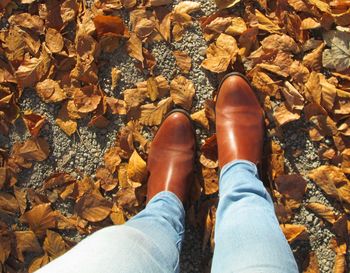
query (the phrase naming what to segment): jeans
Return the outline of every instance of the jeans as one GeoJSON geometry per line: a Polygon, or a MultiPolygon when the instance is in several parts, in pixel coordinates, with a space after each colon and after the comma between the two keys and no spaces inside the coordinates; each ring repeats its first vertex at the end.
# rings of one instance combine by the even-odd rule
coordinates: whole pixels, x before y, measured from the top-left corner
{"type": "MultiPolygon", "coordinates": [[[[238,160],[226,164],[223,168],[220,175],[220,197],[217,211],[215,231],[215,248],[212,265],[212,273],[238,272],[243,273],[297,273],[298,269],[291,250],[280,228],[275,214],[272,199],[257,176],[257,167],[249,161],[238,160]]],[[[123,225],[104,228],[94,233],[63,255],[37,271],[37,273],[116,273],[179,272],[179,259],[184,232],[185,220],[185,212],[182,204],[175,194],[168,192],[160,192],[150,200],[145,209],[123,225]]]]}

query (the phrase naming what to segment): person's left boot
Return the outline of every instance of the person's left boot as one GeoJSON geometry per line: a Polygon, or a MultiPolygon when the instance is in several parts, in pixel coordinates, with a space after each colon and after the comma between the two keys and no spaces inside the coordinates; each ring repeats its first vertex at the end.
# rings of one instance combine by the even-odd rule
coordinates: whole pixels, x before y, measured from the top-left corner
{"type": "Polygon", "coordinates": [[[149,172],[147,191],[147,202],[158,193],[162,191],[168,191],[172,192],[184,203],[187,201],[188,195],[193,177],[195,149],[195,138],[191,120],[189,116],[183,112],[174,110],[162,123],[151,145],[147,163],[147,168],[149,172]]]}

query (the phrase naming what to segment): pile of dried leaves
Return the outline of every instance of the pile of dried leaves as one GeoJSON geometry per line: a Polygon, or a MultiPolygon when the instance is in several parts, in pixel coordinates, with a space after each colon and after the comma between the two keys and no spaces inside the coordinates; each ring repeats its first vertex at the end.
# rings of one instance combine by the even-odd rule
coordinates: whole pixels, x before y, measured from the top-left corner
{"type": "MultiPolygon", "coordinates": [[[[46,1],[24,0],[0,2],[0,13],[8,18],[9,26],[0,31],[0,133],[6,136],[17,118],[22,118],[32,137],[23,143],[16,143],[10,150],[0,149],[0,272],[34,271],[68,250],[74,243],[61,235],[63,230],[75,230],[82,234],[88,234],[107,225],[123,223],[144,206],[147,177],[146,164],[149,142],[141,133],[143,127],[158,126],[164,117],[175,105],[190,111],[196,87],[186,76],[191,68],[191,59],[186,52],[173,51],[176,62],[182,73],[169,82],[161,75],[154,75],[156,59],[145,45],[159,41],[178,42],[195,19],[190,15],[201,8],[198,2],[183,1],[171,8],[172,0],[95,0],[91,8],[87,8],[85,1],[75,0],[46,1]],[[22,112],[17,104],[23,92],[36,92],[44,103],[59,104],[61,108],[56,118],[57,124],[69,137],[76,133],[79,119],[90,117],[90,127],[104,128],[108,126],[113,115],[126,117],[127,123],[118,133],[116,143],[105,153],[103,166],[96,170],[96,179],[85,177],[79,180],[62,171],[44,179],[41,189],[21,188],[17,182],[17,174],[50,156],[50,148],[46,139],[40,136],[40,130],[46,121],[45,117],[32,112],[22,112]],[[151,76],[144,82],[135,83],[135,87],[123,91],[121,98],[108,97],[99,86],[99,54],[114,52],[124,47],[139,69],[147,69],[151,76]],[[66,216],[51,206],[58,200],[75,202],[74,215],[66,216]],[[128,12],[130,23],[128,27],[119,15],[121,10],[128,12]],[[8,219],[14,217],[27,229],[9,225],[8,219]]],[[[199,22],[208,45],[206,57],[201,66],[219,77],[232,70],[245,73],[256,90],[266,113],[266,122],[270,136],[283,134],[283,126],[302,117],[312,124],[309,131],[310,139],[321,144],[320,155],[326,164],[310,172],[309,176],[325,193],[342,207],[341,215],[321,203],[310,203],[306,206],[332,227],[335,236],[330,245],[336,254],[334,273],[346,272],[346,256],[350,227],[349,215],[350,211],[350,96],[350,1],[303,0],[251,1],[229,0],[216,0],[218,11],[207,17],[202,17],[199,22]],[[325,138],[334,140],[327,144],[323,142],[325,138]]],[[[189,211],[191,222],[204,227],[203,248],[210,242],[212,249],[218,186],[218,168],[215,129],[214,100],[208,100],[200,111],[192,113],[193,120],[211,135],[200,148],[200,170],[193,187],[192,201],[199,203],[199,211],[192,206],[189,211]],[[209,198],[199,200],[203,195],[209,198]]],[[[281,226],[289,242],[307,239],[308,234],[305,226],[289,224],[294,212],[300,207],[306,188],[306,182],[300,174],[285,174],[283,149],[273,141],[270,145],[269,176],[281,226]]],[[[316,256],[312,252],[303,266],[304,272],[319,272],[316,256]]],[[[114,67],[111,72],[112,88],[116,88],[122,72],[114,67]]]]}

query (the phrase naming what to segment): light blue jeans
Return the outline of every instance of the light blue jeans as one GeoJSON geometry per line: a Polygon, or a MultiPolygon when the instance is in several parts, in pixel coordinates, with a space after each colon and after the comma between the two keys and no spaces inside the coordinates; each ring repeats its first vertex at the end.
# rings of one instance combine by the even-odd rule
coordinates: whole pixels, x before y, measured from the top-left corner
{"type": "MultiPolygon", "coordinates": [[[[291,250],[280,228],[276,218],[271,198],[257,175],[257,167],[249,161],[238,160],[227,164],[223,167],[220,177],[220,198],[217,211],[215,231],[215,249],[212,267],[212,273],[238,272],[243,273],[297,273],[298,269],[291,250]]],[[[159,192],[148,204],[144,210],[123,225],[104,228],[96,232],[81,242],[65,254],[49,263],[36,273],[141,273],[179,272],[179,259],[184,232],[185,220],[185,213],[182,203],[172,192],[159,192]]]]}

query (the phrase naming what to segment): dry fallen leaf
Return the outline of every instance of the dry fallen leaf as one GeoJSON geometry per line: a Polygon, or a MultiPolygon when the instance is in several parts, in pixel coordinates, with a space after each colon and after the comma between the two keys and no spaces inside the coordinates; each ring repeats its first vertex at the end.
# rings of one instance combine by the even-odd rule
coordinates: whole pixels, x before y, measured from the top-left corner
{"type": "Polygon", "coordinates": [[[326,43],[332,49],[325,49],[323,52],[322,63],[323,61],[323,66],[331,69],[335,69],[337,71],[342,71],[350,67],[350,33],[343,32],[339,31],[331,31],[324,33],[323,37],[326,43]]]}
{"type": "Polygon", "coordinates": [[[327,206],[320,203],[308,203],[306,207],[316,214],[318,216],[325,220],[331,224],[334,224],[337,219],[337,217],[334,212],[332,208],[328,207],[327,206]]]}
{"type": "Polygon", "coordinates": [[[117,178],[113,176],[109,169],[101,167],[96,170],[96,178],[97,180],[100,184],[102,189],[103,189],[106,191],[110,191],[116,188],[118,184],[118,182],[117,178]]]}
{"type": "Polygon", "coordinates": [[[215,0],[215,2],[217,6],[219,9],[230,8],[236,5],[242,1],[240,0],[215,0]]]}
{"type": "Polygon", "coordinates": [[[36,89],[37,93],[44,102],[49,103],[53,103],[62,101],[67,98],[65,93],[61,87],[60,87],[59,83],[53,80],[49,79],[45,79],[45,80],[36,84],[36,89]]]}
{"type": "Polygon", "coordinates": [[[286,124],[299,119],[300,118],[300,114],[297,112],[292,112],[286,107],[284,103],[283,103],[275,110],[274,115],[274,116],[278,125],[278,126],[282,126],[286,124]]]}
{"type": "Polygon", "coordinates": [[[142,183],[146,180],[148,172],[147,173],[146,163],[135,150],[131,156],[129,160],[129,163],[127,169],[128,179],[134,182],[138,183],[142,183]]]}
{"type": "Polygon", "coordinates": [[[58,53],[62,50],[64,46],[64,42],[63,37],[56,29],[50,28],[48,30],[47,28],[45,40],[47,46],[52,53],[58,53]]]}
{"type": "Polygon", "coordinates": [[[117,168],[121,162],[121,159],[119,155],[120,151],[120,148],[118,147],[111,147],[111,148],[107,150],[104,156],[104,159],[105,165],[109,171],[114,174],[117,168]]]}
{"type": "Polygon", "coordinates": [[[176,62],[182,73],[188,74],[191,68],[191,63],[192,59],[191,58],[186,52],[178,51],[174,51],[173,53],[176,59],[176,62]]]}
{"type": "Polygon", "coordinates": [[[340,168],[333,166],[321,166],[314,170],[309,173],[309,177],[328,195],[340,201],[346,202],[346,203],[350,204],[350,181],[346,177],[340,168]]]}
{"type": "Polygon", "coordinates": [[[3,192],[0,192],[0,211],[10,215],[15,215],[19,210],[19,206],[15,197],[11,194],[3,192]]]}
{"type": "Polygon", "coordinates": [[[303,264],[303,273],[320,273],[319,269],[319,265],[317,257],[315,253],[314,252],[310,252],[308,256],[305,260],[303,264]]]}
{"type": "Polygon", "coordinates": [[[77,108],[77,111],[81,113],[88,113],[93,111],[96,110],[101,100],[101,97],[97,92],[95,87],[90,85],[91,86],[85,86],[81,88],[77,89],[75,89],[74,96],[74,103],[77,108]]]}
{"type": "Polygon", "coordinates": [[[205,109],[203,109],[191,114],[191,116],[192,120],[200,125],[204,128],[208,130],[209,130],[209,121],[206,115],[206,113],[205,109]]]}
{"type": "Polygon", "coordinates": [[[137,60],[142,63],[144,62],[144,58],[142,50],[142,43],[140,39],[138,38],[136,34],[132,33],[131,32],[130,37],[126,44],[126,48],[129,55],[137,60]]]}
{"type": "Polygon", "coordinates": [[[172,80],[170,84],[170,91],[171,97],[174,103],[178,105],[179,105],[189,111],[192,105],[192,101],[195,94],[195,90],[193,82],[189,80],[182,76],[178,76],[172,80]]]}
{"type": "Polygon", "coordinates": [[[85,195],[81,197],[78,201],[75,206],[75,210],[78,215],[79,216],[91,222],[98,222],[103,220],[108,217],[111,212],[111,209],[112,205],[110,202],[100,195],[94,194],[85,194],[85,195]]]}
{"type": "Polygon", "coordinates": [[[172,106],[173,102],[171,98],[165,98],[156,104],[152,103],[150,104],[146,104],[141,106],[141,112],[140,123],[146,125],[151,126],[160,124],[164,117],[169,111],[172,106]]]}
{"type": "Polygon", "coordinates": [[[47,142],[44,138],[31,138],[33,139],[29,139],[22,144],[19,148],[17,154],[27,160],[32,161],[41,161],[45,160],[48,156],[50,151],[49,146],[47,142]]]}
{"type": "Polygon", "coordinates": [[[35,235],[32,231],[15,231],[14,234],[15,234],[16,242],[16,250],[18,259],[22,262],[24,262],[24,255],[25,253],[29,253],[34,254],[34,253],[38,254],[42,252],[42,250],[37,239],[35,235]]]}
{"type": "Polygon", "coordinates": [[[46,233],[46,237],[43,244],[43,248],[50,257],[54,259],[60,256],[66,252],[66,245],[62,237],[57,233],[47,229],[46,233]]]}
{"type": "Polygon", "coordinates": [[[21,218],[23,222],[28,223],[28,224],[30,228],[38,237],[42,238],[45,234],[47,229],[50,228],[55,228],[56,226],[56,212],[52,211],[51,207],[49,203],[43,203],[45,204],[40,204],[32,208],[31,210],[24,213],[21,218]]]}
{"type": "Polygon", "coordinates": [[[225,72],[230,64],[234,64],[236,60],[236,57],[238,53],[238,48],[236,40],[231,36],[224,34],[220,34],[216,42],[211,44],[206,51],[207,57],[202,63],[201,66],[208,70],[213,71],[211,72],[218,73],[225,72]]]}
{"type": "Polygon", "coordinates": [[[51,261],[46,253],[45,254],[34,259],[33,260],[30,265],[28,269],[28,271],[29,273],[33,273],[51,261]]]}
{"type": "Polygon", "coordinates": [[[46,121],[45,117],[42,116],[38,114],[36,114],[30,111],[28,111],[24,113],[22,117],[25,124],[28,130],[33,137],[34,137],[38,136],[42,127],[45,123],[46,121]]]}
{"type": "Polygon", "coordinates": [[[216,169],[212,169],[203,167],[202,170],[203,179],[204,183],[203,187],[204,191],[205,194],[209,195],[217,192],[219,188],[218,181],[219,180],[216,169]]]}
{"type": "Polygon", "coordinates": [[[44,51],[39,58],[30,58],[32,59],[25,58],[22,64],[20,65],[15,73],[18,83],[21,88],[30,87],[32,87],[43,78],[49,69],[50,63],[51,61],[49,55],[44,51]]]}
{"type": "Polygon", "coordinates": [[[73,120],[69,117],[67,106],[68,106],[68,103],[67,102],[63,104],[60,110],[56,119],[56,122],[59,127],[69,136],[70,136],[76,132],[77,128],[77,122],[73,120]]]}
{"type": "Polygon", "coordinates": [[[98,36],[101,37],[104,35],[112,34],[119,37],[123,36],[127,36],[128,34],[127,28],[125,27],[122,19],[118,16],[117,16],[96,15],[93,19],[94,25],[95,23],[96,31],[98,36]]]}
{"type": "Polygon", "coordinates": [[[288,241],[288,243],[292,243],[297,240],[302,240],[307,238],[307,236],[308,236],[306,227],[302,225],[288,224],[287,224],[280,225],[280,226],[285,236],[288,241]]]}

